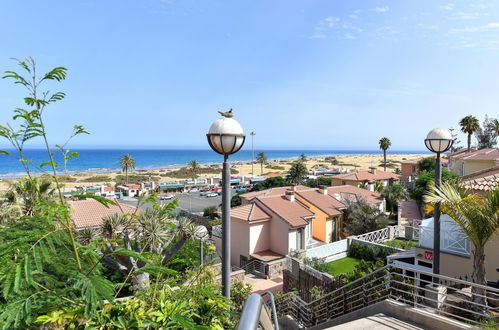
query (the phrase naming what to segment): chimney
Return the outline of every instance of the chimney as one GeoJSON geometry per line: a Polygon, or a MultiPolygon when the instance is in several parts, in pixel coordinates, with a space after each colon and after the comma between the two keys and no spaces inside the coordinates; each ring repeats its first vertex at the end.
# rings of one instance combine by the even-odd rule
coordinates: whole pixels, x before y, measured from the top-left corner
{"type": "Polygon", "coordinates": [[[320,192],[324,195],[328,195],[328,190],[326,186],[322,185],[320,185],[319,188],[319,192],[320,192]]]}
{"type": "Polygon", "coordinates": [[[287,198],[290,202],[294,202],[295,200],[295,192],[292,190],[286,190],[285,194],[286,200],[287,198]]]}
{"type": "Polygon", "coordinates": [[[294,184],[291,188],[291,191],[296,192],[297,189],[295,185],[294,184]]]}
{"type": "Polygon", "coordinates": [[[367,185],[367,190],[372,191],[370,192],[374,192],[375,185],[374,182],[369,182],[367,185]]]}
{"type": "Polygon", "coordinates": [[[376,170],[377,172],[376,168],[371,168],[371,172],[372,174],[376,174],[376,170]]]}

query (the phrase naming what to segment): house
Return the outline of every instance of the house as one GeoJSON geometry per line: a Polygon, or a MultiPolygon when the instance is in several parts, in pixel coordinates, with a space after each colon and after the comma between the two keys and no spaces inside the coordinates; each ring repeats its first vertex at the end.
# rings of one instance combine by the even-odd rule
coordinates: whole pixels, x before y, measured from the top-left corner
{"type": "MultiPolygon", "coordinates": [[[[452,218],[447,215],[442,214],[440,219],[441,223],[441,242],[440,265],[440,274],[451,277],[472,280],[473,264],[473,247],[469,240],[465,234],[452,218]]],[[[419,245],[416,249],[416,265],[426,267],[431,270],[433,258],[433,217],[422,221],[420,228],[420,234],[419,245]]],[[[499,229],[495,236],[485,245],[485,264],[487,281],[499,281],[499,273],[497,269],[499,266],[499,229]]]]}
{"type": "MultiPolygon", "coordinates": [[[[415,178],[418,174],[420,170],[419,167],[419,161],[423,160],[421,158],[417,158],[419,159],[406,160],[401,162],[401,171],[400,176],[401,174],[400,180],[403,182],[413,182],[415,178]]],[[[448,160],[446,159],[441,159],[441,164],[446,167],[448,164],[448,160]]]]}
{"type": "MultiPolygon", "coordinates": [[[[307,243],[311,238],[310,222],[316,215],[296,200],[294,191],[288,190],[285,195],[259,196],[253,198],[250,203],[236,207],[231,210],[231,265],[241,266],[251,259],[255,259],[266,262],[282,258],[292,251],[305,249],[307,243]]],[[[213,238],[219,250],[221,246],[221,239],[214,230],[213,238]]]]}
{"type": "Polygon", "coordinates": [[[99,202],[93,199],[87,199],[85,200],[80,200],[68,201],[71,217],[76,230],[81,230],[87,228],[97,228],[102,225],[104,217],[116,214],[141,212],[137,208],[126,204],[120,203],[117,205],[108,205],[106,206],[99,202]]]}
{"type": "Polygon", "coordinates": [[[125,184],[117,186],[116,189],[117,191],[122,193],[124,196],[131,197],[137,197],[141,195],[142,193],[147,192],[147,189],[145,189],[143,184],[131,183],[127,183],[129,184],[125,184]]]}
{"type": "Polygon", "coordinates": [[[374,190],[375,183],[381,183],[385,187],[392,184],[393,182],[400,181],[400,175],[390,172],[379,170],[373,168],[369,170],[357,170],[346,173],[336,175],[331,177],[333,186],[346,185],[358,186],[360,185],[371,191],[375,191],[374,190]]]}
{"type": "Polygon", "coordinates": [[[484,149],[476,150],[468,152],[463,152],[456,154],[449,154],[449,169],[454,172],[461,176],[465,176],[484,170],[490,169],[499,166],[499,148],[488,148],[484,149]]]}
{"type": "Polygon", "coordinates": [[[373,206],[377,207],[380,211],[385,212],[386,210],[386,202],[379,193],[365,189],[350,185],[342,185],[329,187],[327,189],[329,195],[347,206],[349,203],[353,203],[363,201],[373,206]]]}

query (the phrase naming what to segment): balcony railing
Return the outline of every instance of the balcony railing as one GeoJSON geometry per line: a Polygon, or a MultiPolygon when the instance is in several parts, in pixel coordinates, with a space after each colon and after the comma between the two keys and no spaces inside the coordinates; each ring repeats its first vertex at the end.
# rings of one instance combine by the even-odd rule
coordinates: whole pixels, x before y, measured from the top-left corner
{"type": "MultiPolygon", "coordinates": [[[[464,233],[464,232],[457,228],[454,228],[450,230],[441,230],[441,251],[444,252],[465,256],[470,256],[470,243],[468,237],[464,233]]],[[[419,246],[425,248],[433,249],[433,235],[434,235],[432,227],[426,227],[420,226],[420,242],[419,246]]]]}

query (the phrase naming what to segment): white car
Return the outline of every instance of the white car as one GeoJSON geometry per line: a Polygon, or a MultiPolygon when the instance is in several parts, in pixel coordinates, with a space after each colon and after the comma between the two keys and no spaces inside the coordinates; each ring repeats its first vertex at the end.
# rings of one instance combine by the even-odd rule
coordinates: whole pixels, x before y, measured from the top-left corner
{"type": "Polygon", "coordinates": [[[192,189],[191,188],[189,192],[191,193],[195,192],[199,192],[199,189],[195,188],[192,189]]]}
{"type": "Polygon", "coordinates": [[[217,197],[218,195],[218,193],[214,192],[210,192],[205,195],[207,197],[217,197]]]}
{"type": "Polygon", "coordinates": [[[174,198],[175,196],[171,194],[166,194],[168,195],[162,195],[160,196],[160,200],[169,200],[174,198]]]}

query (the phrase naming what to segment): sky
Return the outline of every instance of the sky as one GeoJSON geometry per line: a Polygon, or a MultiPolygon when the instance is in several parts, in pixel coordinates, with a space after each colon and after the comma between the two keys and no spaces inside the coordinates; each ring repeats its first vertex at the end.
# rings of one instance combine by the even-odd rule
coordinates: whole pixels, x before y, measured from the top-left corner
{"type": "MultiPolygon", "coordinates": [[[[405,1],[261,0],[234,1],[146,0],[82,0],[78,1],[0,0],[0,72],[19,68],[10,58],[35,57],[39,73],[60,65],[69,68],[67,81],[45,86],[51,91],[63,91],[68,95],[65,100],[46,109],[46,120],[50,143],[63,143],[74,124],[81,124],[92,134],[78,137],[72,143],[72,147],[93,147],[208,148],[205,135],[212,122],[219,118],[217,111],[232,108],[246,133],[256,131],[255,144],[258,148],[377,150],[380,137],[390,137],[393,150],[424,150],[424,137],[434,127],[457,128],[461,117],[472,114],[482,121],[485,115],[499,117],[499,1],[446,1],[424,0],[405,1]]],[[[11,122],[12,110],[23,105],[24,89],[3,78],[0,82],[0,123],[11,122]]],[[[30,145],[37,146],[42,141],[35,141],[30,145]]]]}

